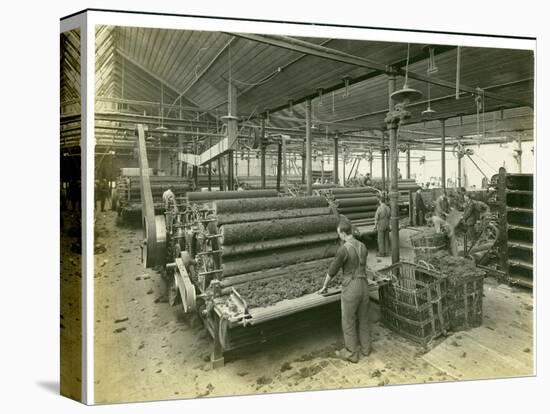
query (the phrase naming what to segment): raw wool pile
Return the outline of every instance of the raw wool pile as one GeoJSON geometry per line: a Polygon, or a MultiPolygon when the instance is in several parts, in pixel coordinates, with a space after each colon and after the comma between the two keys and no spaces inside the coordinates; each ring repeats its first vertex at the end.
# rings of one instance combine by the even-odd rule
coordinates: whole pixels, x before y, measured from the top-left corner
{"type": "Polygon", "coordinates": [[[285,238],[309,234],[324,233],[334,231],[336,234],[336,230],[338,223],[338,218],[334,215],[327,215],[325,216],[319,216],[295,218],[280,220],[275,220],[247,223],[239,223],[223,226],[221,231],[223,244],[228,245],[274,239],[285,238]]]}
{"type": "Polygon", "coordinates": [[[448,277],[448,279],[451,283],[458,282],[462,279],[467,278],[483,277],[486,273],[484,271],[476,267],[474,261],[461,257],[454,257],[448,254],[448,252],[442,250],[434,253],[420,253],[416,255],[416,260],[418,263],[421,259],[435,267],[436,271],[440,272],[448,277]]]}
{"type": "MultiPolygon", "coordinates": [[[[428,254],[424,255],[423,260],[434,266],[436,270],[447,276],[446,281],[445,305],[448,311],[449,323],[449,327],[455,331],[459,331],[480,326],[483,321],[483,279],[485,272],[474,265],[473,261],[460,257],[452,257],[445,252],[441,251],[434,254],[428,254]]],[[[418,261],[422,257],[417,257],[418,261]]]]}
{"type": "Polygon", "coordinates": [[[445,249],[447,245],[447,236],[443,233],[436,233],[433,228],[427,228],[420,232],[414,234],[410,237],[411,243],[415,251],[415,255],[418,256],[419,254],[428,253],[433,254],[439,250],[445,249]]]}
{"type": "Polygon", "coordinates": [[[214,202],[214,208],[217,214],[230,214],[253,213],[263,211],[267,211],[288,210],[323,207],[327,207],[328,203],[324,197],[318,196],[309,196],[305,197],[298,197],[294,198],[288,197],[281,197],[277,198],[270,197],[266,198],[246,199],[224,200],[214,202]]]}
{"type": "MultiPolygon", "coordinates": [[[[235,288],[245,300],[250,308],[267,307],[286,299],[294,299],[309,294],[317,292],[322,286],[327,270],[327,265],[323,264],[301,271],[291,271],[287,275],[280,277],[251,281],[235,288]]],[[[330,281],[329,288],[338,286],[341,282],[341,278],[340,273],[330,281]]]]}

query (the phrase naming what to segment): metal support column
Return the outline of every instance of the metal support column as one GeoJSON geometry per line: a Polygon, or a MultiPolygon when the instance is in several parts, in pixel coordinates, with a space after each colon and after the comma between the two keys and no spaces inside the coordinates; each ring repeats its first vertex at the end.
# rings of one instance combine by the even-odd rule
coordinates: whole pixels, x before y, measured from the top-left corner
{"type": "Polygon", "coordinates": [[[302,147],[302,152],[301,156],[302,162],[301,167],[301,176],[302,174],[301,180],[301,184],[305,184],[306,182],[306,153],[305,142],[304,140],[302,147]]]}
{"type": "Polygon", "coordinates": [[[390,152],[387,148],[385,152],[386,160],[386,190],[389,190],[391,179],[391,167],[390,156],[390,152]]]}
{"type": "Polygon", "coordinates": [[[307,195],[312,195],[312,187],[313,183],[312,170],[312,145],[311,122],[311,100],[307,99],[306,102],[306,166],[307,174],[306,172],[307,186],[307,195]]]}
{"type": "MultiPolygon", "coordinates": [[[[228,87],[228,114],[226,118],[227,120],[227,133],[230,143],[236,143],[237,141],[238,128],[237,121],[238,123],[237,110],[237,87],[229,80],[228,87]]],[[[228,169],[227,173],[228,179],[228,190],[234,190],[234,149],[229,147],[228,156],[228,169]]]]}
{"type": "Polygon", "coordinates": [[[220,191],[224,191],[225,189],[225,184],[223,176],[222,169],[223,163],[222,165],[223,159],[224,158],[220,156],[217,160],[218,173],[219,183],[219,187],[220,191]]]}
{"type": "Polygon", "coordinates": [[[209,161],[208,164],[208,191],[211,191],[212,189],[212,161],[209,161]]]}
{"type": "Polygon", "coordinates": [[[334,156],[333,177],[333,181],[335,185],[339,183],[338,164],[338,156],[339,158],[338,152],[339,138],[337,133],[334,138],[334,156]]]}
{"type": "MultiPolygon", "coordinates": [[[[409,190],[409,209],[408,207],[409,213],[409,223],[412,224],[414,223],[414,192],[413,190],[409,190]]],[[[411,167],[410,160],[410,147],[411,146],[407,145],[406,158],[406,179],[410,179],[411,172],[410,167],[411,167]]]]}
{"type": "Polygon", "coordinates": [[[514,152],[516,152],[517,161],[518,165],[518,173],[521,174],[522,172],[522,140],[521,133],[518,137],[517,141],[518,145],[518,149],[514,152]]]}
{"type": "Polygon", "coordinates": [[[345,149],[342,154],[342,164],[343,168],[342,181],[342,185],[345,186],[346,184],[346,156],[345,149]]]}
{"type": "Polygon", "coordinates": [[[282,179],[285,190],[286,190],[288,186],[287,177],[287,148],[286,137],[282,135],[281,139],[281,143],[282,171],[282,179]]]}
{"type": "MultiPolygon", "coordinates": [[[[177,161],[177,176],[183,176],[183,171],[184,165],[183,161],[177,161]]],[[[183,152],[183,137],[182,135],[178,135],[178,154],[182,154],[183,152]]]]}
{"type": "Polygon", "coordinates": [[[446,188],[446,160],[445,141],[446,137],[445,124],[445,119],[441,119],[441,134],[442,138],[441,143],[441,182],[443,190],[447,189],[446,188]]]}
{"type": "Polygon", "coordinates": [[[261,134],[260,147],[260,166],[261,184],[261,188],[264,189],[266,188],[266,157],[265,134],[265,117],[261,117],[261,129],[260,136],[261,134]]]}
{"type": "Polygon", "coordinates": [[[385,135],[383,132],[381,140],[381,152],[380,150],[381,156],[381,173],[382,189],[385,190],[386,188],[386,168],[385,163],[386,160],[384,146],[385,148],[385,135]]]}
{"type": "Polygon", "coordinates": [[[193,166],[193,177],[195,188],[198,189],[199,187],[198,167],[199,166],[193,166]]]}
{"type": "Polygon", "coordinates": [[[282,143],[280,142],[278,143],[277,164],[276,188],[278,192],[279,191],[280,191],[282,163],[282,143]]]}
{"type": "MultiPolygon", "coordinates": [[[[390,180],[390,189],[389,193],[391,213],[390,221],[391,225],[391,237],[392,263],[396,263],[400,261],[399,238],[399,207],[398,203],[399,199],[398,180],[398,144],[397,129],[401,121],[411,114],[406,111],[401,109],[396,111],[394,103],[391,97],[389,99],[389,106],[390,110],[385,119],[389,133],[389,148],[390,180]]],[[[391,74],[388,78],[388,88],[390,97],[395,88],[395,76],[391,74]]]]}
{"type": "Polygon", "coordinates": [[[398,204],[399,194],[398,187],[397,156],[398,152],[397,145],[397,125],[394,123],[390,129],[390,141],[389,145],[390,165],[390,189],[389,193],[390,197],[391,219],[391,235],[392,257],[392,263],[398,263],[400,258],[399,245],[399,208],[398,204]]]}
{"type": "Polygon", "coordinates": [[[462,168],[461,157],[457,157],[458,169],[457,180],[459,189],[461,186],[462,188],[462,168]]]}
{"type": "MultiPolygon", "coordinates": [[[[396,75],[388,75],[388,107],[391,114],[395,109],[395,102],[391,99],[391,95],[395,92],[396,88],[396,75]]],[[[386,149],[382,153],[383,163],[383,167],[385,163],[389,164],[386,167],[387,170],[386,175],[387,180],[383,180],[383,187],[385,191],[389,186],[386,182],[390,180],[390,157],[386,149]],[[387,159],[384,159],[384,155],[386,155],[387,159]]],[[[384,148],[384,140],[383,143],[384,148]]],[[[383,135],[384,137],[384,132],[383,135]]],[[[391,136],[390,139],[391,141],[391,136]]]]}
{"type": "Polygon", "coordinates": [[[411,175],[411,171],[410,154],[410,146],[407,146],[406,157],[406,178],[409,179],[410,179],[411,175]]]}
{"type": "Polygon", "coordinates": [[[227,182],[228,190],[230,191],[234,190],[234,162],[233,157],[234,153],[233,149],[228,151],[227,159],[228,163],[227,176],[227,182]]]}

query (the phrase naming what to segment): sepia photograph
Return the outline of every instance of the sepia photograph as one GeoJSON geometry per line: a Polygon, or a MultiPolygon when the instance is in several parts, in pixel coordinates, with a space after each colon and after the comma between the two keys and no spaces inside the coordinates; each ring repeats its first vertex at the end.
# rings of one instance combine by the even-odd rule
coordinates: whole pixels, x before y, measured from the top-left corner
{"type": "Polygon", "coordinates": [[[228,20],[211,19],[209,29],[197,29],[188,18],[177,27],[130,24],[94,24],[86,43],[95,54],[86,76],[92,76],[94,88],[81,98],[81,37],[78,29],[61,33],[60,146],[61,174],[61,394],[80,401],[81,283],[83,246],[81,193],[88,190],[87,210],[93,218],[93,281],[92,326],[88,326],[93,352],[93,403],[98,404],[388,386],[534,376],[535,372],[535,304],[535,51],[533,38],[506,38],[424,33],[422,43],[415,32],[316,27],[313,35],[302,35],[299,29],[274,23],[263,31],[238,30],[228,20]],[[86,117],[94,123],[83,145],[81,100],[93,95],[86,117]],[[94,176],[84,176],[86,157],[94,176]]]}

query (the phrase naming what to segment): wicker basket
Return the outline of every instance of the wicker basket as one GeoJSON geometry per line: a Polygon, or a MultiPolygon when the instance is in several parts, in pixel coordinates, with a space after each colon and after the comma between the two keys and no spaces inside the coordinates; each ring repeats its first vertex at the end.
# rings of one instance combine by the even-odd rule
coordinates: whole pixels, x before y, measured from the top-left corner
{"type": "Polygon", "coordinates": [[[441,274],[419,265],[406,262],[400,262],[380,271],[392,275],[392,283],[380,288],[380,302],[382,321],[391,329],[411,340],[426,346],[441,334],[445,334],[448,327],[448,317],[443,301],[445,294],[445,279],[441,274]]]}
{"type": "Polygon", "coordinates": [[[471,328],[481,326],[483,319],[483,276],[473,276],[468,278],[455,279],[449,278],[447,282],[447,291],[445,299],[445,305],[448,309],[450,329],[455,331],[466,330],[471,328]]]}
{"type": "Polygon", "coordinates": [[[415,253],[432,253],[436,251],[445,249],[447,245],[446,235],[444,233],[426,232],[423,232],[412,235],[410,238],[415,253]]]}

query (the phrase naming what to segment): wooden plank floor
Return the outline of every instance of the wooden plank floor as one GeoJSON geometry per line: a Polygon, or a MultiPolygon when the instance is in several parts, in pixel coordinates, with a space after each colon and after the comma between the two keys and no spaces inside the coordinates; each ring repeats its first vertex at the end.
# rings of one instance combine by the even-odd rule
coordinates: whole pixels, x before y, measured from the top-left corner
{"type": "Polygon", "coordinates": [[[454,333],[422,358],[435,367],[457,378],[466,379],[475,379],[533,375],[533,319],[532,296],[530,292],[511,289],[503,285],[499,286],[490,282],[485,284],[484,311],[484,322],[482,326],[465,332],[454,333]]]}

